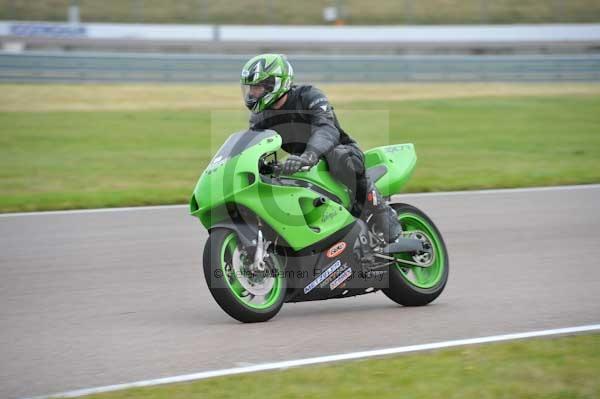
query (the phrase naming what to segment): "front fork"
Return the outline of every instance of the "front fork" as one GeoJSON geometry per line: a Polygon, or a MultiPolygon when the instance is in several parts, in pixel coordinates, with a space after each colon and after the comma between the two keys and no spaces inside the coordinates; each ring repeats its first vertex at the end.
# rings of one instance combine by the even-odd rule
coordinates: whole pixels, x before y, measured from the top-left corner
{"type": "Polygon", "coordinates": [[[264,260],[268,255],[268,249],[271,244],[271,241],[265,240],[261,229],[262,225],[260,218],[258,218],[257,226],[258,226],[256,239],[251,242],[255,245],[254,261],[250,267],[250,272],[264,272],[266,268],[264,260]]]}

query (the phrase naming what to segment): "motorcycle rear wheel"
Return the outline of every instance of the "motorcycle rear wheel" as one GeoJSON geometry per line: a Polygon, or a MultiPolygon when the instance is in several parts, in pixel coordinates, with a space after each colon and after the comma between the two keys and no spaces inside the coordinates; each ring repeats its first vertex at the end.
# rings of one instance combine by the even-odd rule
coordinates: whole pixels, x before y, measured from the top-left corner
{"type": "Polygon", "coordinates": [[[394,256],[398,259],[414,263],[421,263],[424,267],[400,263],[390,266],[389,281],[389,288],[382,289],[385,295],[397,303],[406,306],[422,306],[430,303],[441,294],[447,283],[449,271],[449,262],[448,253],[441,234],[431,219],[422,211],[412,205],[395,203],[391,205],[397,213],[399,221],[405,233],[422,240],[430,249],[429,253],[419,254],[400,253],[394,256]]]}

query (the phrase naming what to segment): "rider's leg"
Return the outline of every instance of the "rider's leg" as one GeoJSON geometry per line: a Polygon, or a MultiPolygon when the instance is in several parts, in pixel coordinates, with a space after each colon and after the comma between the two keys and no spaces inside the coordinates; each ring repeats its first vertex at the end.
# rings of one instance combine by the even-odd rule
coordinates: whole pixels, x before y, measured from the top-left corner
{"type": "Polygon", "coordinates": [[[387,242],[392,242],[398,237],[402,230],[397,218],[396,212],[387,204],[373,183],[367,179],[364,162],[364,155],[357,146],[351,145],[337,145],[326,157],[330,171],[333,177],[337,179],[348,187],[354,195],[352,199],[354,206],[352,212],[354,216],[363,218],[365,220],[371,215],[375,224],[387,242]]]}
{"type": "Polygon", "coordinates": [[[338,145],[325,156],[331,176],[346,186],[350,191],[351,196],[350,201],[353,205],[352,214],[359,218],[362,207],[359,205],[365,202],[367,186],[364,177],[365,173],[362,153],[353,146],[343,145],[338,145]]]}

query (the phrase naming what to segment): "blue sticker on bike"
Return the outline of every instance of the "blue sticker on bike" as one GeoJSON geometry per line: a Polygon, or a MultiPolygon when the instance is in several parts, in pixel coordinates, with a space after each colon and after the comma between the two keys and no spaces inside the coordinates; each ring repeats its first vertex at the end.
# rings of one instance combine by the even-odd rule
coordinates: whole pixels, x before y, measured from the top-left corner
{"type": "Polygon", "coordinates": [[[341,262],[339,259],[330,266],[320,275],[308,285],[304,288],[304,294],[306,294],[311,291],[316,287],[324,280],[338,269],[341,265],[341,262]]]}

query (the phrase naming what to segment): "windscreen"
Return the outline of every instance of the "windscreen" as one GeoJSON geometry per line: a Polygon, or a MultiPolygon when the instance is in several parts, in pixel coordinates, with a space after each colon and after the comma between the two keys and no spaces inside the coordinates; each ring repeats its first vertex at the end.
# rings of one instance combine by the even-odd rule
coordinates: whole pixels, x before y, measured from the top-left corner
{"type": "Polygon", "coordinates": [[[210,163],[216,163],[228,158],[232,158],[239,154],[244,150],[256,144],[265,139],[277,135],[273,130],[247,130],[249,131],[239,132],[231,135],[221,147],[210,163]]]}

